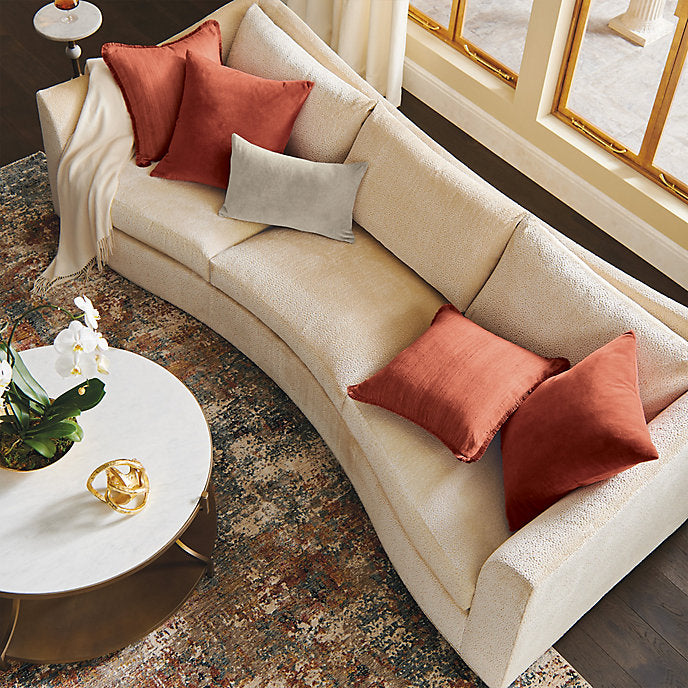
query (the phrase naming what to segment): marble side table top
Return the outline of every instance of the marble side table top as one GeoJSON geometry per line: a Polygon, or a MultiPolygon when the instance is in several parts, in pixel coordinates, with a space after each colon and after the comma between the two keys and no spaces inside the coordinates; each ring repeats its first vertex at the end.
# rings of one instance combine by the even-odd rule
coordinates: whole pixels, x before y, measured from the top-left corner
{"type": "MultiPolygon", "coordinates": [[[[112,372],[104,377],[106,394],[100,404],[79,417],[85,436],[59,462],[34,472],[22,473],[0,469],[0,594],[13,596],[58,595],[102,584],[143,566],[174,542],[190,521],[209,482],[212,465],[211,435],[200,407],[192,394],[177,378],[152,361],[131,352],[112,348],[108,353],[112,372]],[[87,492],[86,481],[92,471],[102,463],[117,458],[137,458],[144,464],[150,479],[150,495],[146,509],[135,515],[119,514],[87,492]]],[[[21,352],[23,361],[52,398],[74,386],[76,380],[61,378],[54,370],[56,354],[51,345],[21,352]]]]}
{"type": "Polygon", "coordinates": [[[102,16],[100,11],[93,3],[82,0],[75,9],[70,11],[75,20],[68,22],[63,21],[66,12],[55,7],[54,3],[50,3],[36,12],[33,19],[34,27],[38,33],[50,40],[60,42],[78,41],[95,33],[102,24],[102,16]]]}

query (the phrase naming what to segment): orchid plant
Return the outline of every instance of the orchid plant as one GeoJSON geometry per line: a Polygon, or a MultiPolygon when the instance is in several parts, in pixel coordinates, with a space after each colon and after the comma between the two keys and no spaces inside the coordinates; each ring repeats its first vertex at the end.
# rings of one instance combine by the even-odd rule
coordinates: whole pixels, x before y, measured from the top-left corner
{"type": "Polygon", "coordinates": [[[29,308],[0,331],[0,438],[0,463],[6,467],[28,470],[50,464],[70,446],[83,438],[83,431],[76,419],[83,412],[96,406],[104,396],[104,382],[94,377],[96,373],[105,374],[109,373],[109,363],[106,354],[109,345],[98,329],[99,313],[87,296],[79,296],[73,301],[81,313],[75,315],[63,308],[48,303],[29,308]],[[69,326],[58,333],[53,345],[58,355],[54,366],[61,376],[82,378],[75,386],[55,399],[50,399],[41,385],[33,378],[12,343],[18,326],[29,314],[46,309],[60,311],[70,318],[69,326]],[[9,330],[6,340],[2,335],[9,330]]]}

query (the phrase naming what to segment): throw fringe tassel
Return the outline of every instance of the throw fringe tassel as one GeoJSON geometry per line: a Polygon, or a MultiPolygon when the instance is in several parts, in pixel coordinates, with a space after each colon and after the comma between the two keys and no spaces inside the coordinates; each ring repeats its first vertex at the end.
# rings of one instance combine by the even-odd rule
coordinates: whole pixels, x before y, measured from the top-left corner
{"type": "Polygon", "coordinates": [[[83,277],[90,280],[93,270],[97,263],[96,256],[81,269],[69,275],[57,277],[49,279],[42,275],[37,278],[31,292],[32,299],[43,300],[47,297],[48,293],[56,287],[76,279],[83,277]]]}
{"type": "Polygon", "coordinates": [[[53,289],[66,283],[80,278],[84,278],[89,282],[93,277],[94,270],[97,266],[98,271],[102,271],[103,267],[107,264],[109,257],[114,249],[114,241],[111,233],[108,236],[101,238],[98,242],[96,255],[81,269],[68,275],[56,277],[51,279],[42,274],[36,280],[31,292],[32,298],[36,300],[44,300],[53,289]]]}
{"type": "Polygon", "coordinates": [[[97,247],[96,260],[99,271],[102,271],[103,267],[107,264],[109,257],[114,249],[114,238],[111,230],[106,236],[101,238],[98,242],[97,247]]]}

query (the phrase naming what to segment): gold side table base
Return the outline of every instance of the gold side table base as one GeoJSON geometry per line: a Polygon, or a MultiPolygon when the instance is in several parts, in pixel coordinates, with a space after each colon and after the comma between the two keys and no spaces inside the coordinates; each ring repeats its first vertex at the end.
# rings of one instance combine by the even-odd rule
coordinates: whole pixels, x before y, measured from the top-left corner
{"type": "Polygon", "coordinates": [[[109,654],[135,642],[154,630],[172,616],[193,591],[201,577],[212,568],[211,555],[217,532],[217,517],[213,490],[211,485],[206,499],[202,500],[194,518],[182,535],[154,560],[136,571],[97,588],[56,597],[0,598],[0,667],[6,666],[9,659],[33,663],[65,663],[81,661],[109,654]]]}
{"type": "Polygon", "coordinates": [[[0,646],[2,648],[0,651],[0,669],[7,668],[8,664],[6,657],[8,648],[11,643],[19,616],[20,608],[20,600],[15,598],[11,602],[10,618],[5,637],[0,646]]]}
{"type": "MultiPolygon", "coordinates": [[[[202,562],[207,568],[207,572],[210,577],[214,576],[214,566],[211,558],[197,551],[183,542],[180,538],[175,541],[175,544],[181,549],[192,557],[202,562]]],[[[201,496],[200,506],[201,510],[210,511],[209,496],[208,491],[201,496]]]]}

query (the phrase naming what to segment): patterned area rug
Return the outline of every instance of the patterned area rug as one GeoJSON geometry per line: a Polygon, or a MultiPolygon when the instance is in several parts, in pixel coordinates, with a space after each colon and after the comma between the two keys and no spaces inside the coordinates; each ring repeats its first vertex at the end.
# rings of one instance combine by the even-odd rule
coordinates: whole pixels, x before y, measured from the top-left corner
{"type": "MultiPolygon", "coordinates": [[[[425,618],[390,564],[350,483],[323,441],[291,400],[258,368],[221,337],[185,313],[106,269],[87,284],[70,285],[52,296],[52,301],[68,307],[79,290],[87,293],[101,311],[101,328],[112,346],[136,351],[166,367],[194,391],[213,432],[218,524],[214,578],[206,577],[173,619],[136,644],[104,658],[78,664],[36,666],[15,664],[0,676],[0,685],[16,687],[149,688],[166,686],[273,688],[333,686],[389,688],[417,686],[474,688],[484,686],[425,618]]],[[[38,153],[0,169],[0,259],[1,321],[19,314],[27,307],[33,281],[55,253],[59,223],[52,210],[44,154],[38,153]]],[[[552,649],[515,682],[519,688],[574,688],[588,684],[552,649]]],[[[49,315],[34,316],[20,331],[20,349],[50,343],[63,322],[49,315]]]]}

